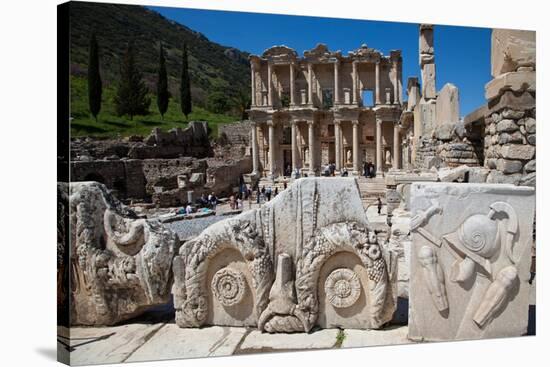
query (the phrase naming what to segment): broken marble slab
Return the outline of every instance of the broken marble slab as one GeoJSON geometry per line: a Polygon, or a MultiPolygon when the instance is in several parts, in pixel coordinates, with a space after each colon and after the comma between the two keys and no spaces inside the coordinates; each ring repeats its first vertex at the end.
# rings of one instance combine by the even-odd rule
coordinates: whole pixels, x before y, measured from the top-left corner
{"type": "Polygon", "coordinates": [[[412,241],[409,301],[409,337],[413,340],[456,340],[519,336],[526,333],[528,322],[530,269],[535,193],[533,188],[501,184],[413,183],[411,190],[411,221],[412,241]]]}

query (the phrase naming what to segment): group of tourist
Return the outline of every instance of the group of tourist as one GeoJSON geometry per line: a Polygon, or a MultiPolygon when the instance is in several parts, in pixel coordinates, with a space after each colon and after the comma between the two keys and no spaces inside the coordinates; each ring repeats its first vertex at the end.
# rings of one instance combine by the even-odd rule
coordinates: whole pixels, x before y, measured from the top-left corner
{"type": "MultiPolygon", "coordinates": [[[[277,196],[279,192],[278,187],[277,188],[276,186],[274,190],[272,190],[271,186],[265,187],[265,185],[263,185],[260,190],[257,186],[256,193],[256,203],[259,204],[262,202],[270,201],[272,197],[274,197],[273,198],[277,196]]],[[[285,181],[284,183],[284,189],[288,188],[287,187],[287,183],[285,181]]]]}

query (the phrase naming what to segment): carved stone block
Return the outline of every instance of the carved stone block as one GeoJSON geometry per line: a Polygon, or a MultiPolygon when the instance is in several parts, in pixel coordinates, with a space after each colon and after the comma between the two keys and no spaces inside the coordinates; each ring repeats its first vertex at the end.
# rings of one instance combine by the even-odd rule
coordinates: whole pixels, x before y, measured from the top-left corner
{"type": "Polygon", "coordinates": [[[182,327],[199,327],[203,325],[236,326],[255,326],[266,332],[308,332],[314,327],[378,328],[391,319],[396,306],[396,254],[382,246],[369,226],[361,201],[357,184],[353,178],[304,178],[295,181],[291,186],[261,208],[252,210],[216,223],[182,246],[173,263],[174,275],[173,290],[177,324],[182,327]]]}
{"type": "Polygon", "coordinates": [[[71,232],[70,271],[72,292],[71,297],[71,323],[85,325],[111,325],[136,316],[152,306],[169,303],[170,298],[170,290],[172,279],[171,264],[180,244],[177,236],[158,221],[137,218],[136,214],[112,196],[104,185],[96,182],[79,182],[70,184],[70,214],[71,232]]]}
{"type": "Polygon", "coordinates": [[[521,336],[527,331],[529,304],[528,300],[535,193],[533,188],[502,184],[414,183],[411,189],[411,207],[412,211],[411,228],[413,239],[411,262],[409,337],[414,340],[453,340],[521,336]]]}

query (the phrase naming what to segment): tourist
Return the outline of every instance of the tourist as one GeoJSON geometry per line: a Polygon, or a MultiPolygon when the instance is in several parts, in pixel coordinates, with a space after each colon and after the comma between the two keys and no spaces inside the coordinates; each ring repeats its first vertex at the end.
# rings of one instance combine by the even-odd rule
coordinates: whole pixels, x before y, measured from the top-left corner
{"type": "Polygon", "coordinates": [[[238,199],[237,197],[236,205],[236,209],[241,210],[243,209],[243,200],[239,197],[238,199]]]}
{"type": "Polygon", "coordinates": [[[334,177],[335,175],[335,163],[331,163],[330,166],[330,176],[334,177]]]}
{"type": "Polygon", "coordinates": [[[236,196],[232,195],[230,197],[229,203],[230,201],[230,207],[233,211],[234,210],[236,209],[236,204],[235,206],[236,202],[235,197],[236,196]]]}
{"type": "Polygon", "coordinates": [[[256,203],[259,204],[260,202],[261,193],[259,189],[257,187],[256,194],[256,203]]]}
{"type": "Polygon", "coordinates": [[[188,215],[193,213],[193,209],[191,205],[189,204],[191,203],[188,203],[185,209],[186,214],[188,215]]]}
{"type": "Polygon", "coordinates": [[[265,190],[265,194],[268,202],[269,201],[270,201],[272,193],[272,191],[271,187],[268,187],[266,191],[265,190]]]}
{"type": "Polygon", "coordinates": [[[283,189],[286,190],[287,188],[287,183],[285,180],[283,183],[283,189]]]}
{"type": "Polygon", "coordinates": [[[218,201],[217,197],[216,197],[214,192],[212,192],[212,193],[209,197],[210,204],[213,210],[216,210],[216,208],[218,201]]]}
{"type": "Polygon", "coordinates": [[[380,216],[382,207],[382,202],[380,197],[377,198],[377,203],[378,213],[380,216]]]}
{"type": "Polygon", "coordinates": [[[276,187],[274,192],[274,196],[275,198],[278,194],[278,187],[276,187]]]}
{"type": "Polygon", "coordinates": [[[369,165],[368,163],[364,161],[363,164],[363,174],[366,179],[368,177],[370,172],[369,165]]]}

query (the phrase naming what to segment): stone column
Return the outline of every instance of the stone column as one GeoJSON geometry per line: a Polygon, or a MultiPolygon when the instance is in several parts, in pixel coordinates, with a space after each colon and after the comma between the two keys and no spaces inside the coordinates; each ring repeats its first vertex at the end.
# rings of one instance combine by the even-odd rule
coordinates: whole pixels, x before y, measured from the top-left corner
{"type": "Polygon", "coordinates": [[[339,104],[340,102],[339,89],[339,63],[337,60],[334,64],[334,104],[339,104]]]}
{"type": "Polygon", "coordinates": [[[313,75],[312,64],[310,63],[308,63],[308,99],[307,103],[310,105],[314,104],[313,103],[313,99],[312,94],[313,94],[312,83],[313,75]]]}
{"type": "Polygon", "coordinates": [[[399,127],[397,123],[395,123],[393,127],[393,168],[398,169],[400,168],[400,163],[401,159],[400,154],[400,140],[399,127]]]}
{"type": "Polygon", "coordinates": [[[352,64],[352,102],[353,104],[357,104],[357,61],[353,61],[352,64]]]}
{"type": "Polygon", "coordinates": [[[380,100],[380,61],[378,60],[375,65],[375,104],[378,105],[381,103],[380,100]]]}
{"type": "Polygon", "coordinates": [[[251,65],[251,107],[256,106],[256,94],[255,77],[256,71],[255,62],[252,62],[251,65]]]}
{"type": "Polygon", "coordinates": [[[273,106],[272,95],[272,64],[268,63],[268,82],[267,80],[268,88],[268,106],[273,106]]]}
{"type": "Polygon", "coordinates": [[[381,119],[377,117],[376,120],[376,175],[381,177],[383,168],[382,147],[382,121],[381,119]]]}
{"type": "Polygon", "coordinates": [[[341,169],[342,157],[342,149],[341,142],[342,144],[341,133],[341,121],[339,120],[335,120],[334,122],[335,140],[335,169],[338,171],[342,170],[341,169]]]}
{"type": "Polygon", "coordinates": [[[313,120],[309,120],[308,122],[307,120],[308,126],[308,133],[309,155],[309,166],[310,174],[314,176],[315,170],[315,166],[316,162],[315,157],[315,141],[314,122],[313,120]]]}
{"type": "Polygon", "coordinates": [[[272,120],[267,123],[268,127],[268,131],[269,149],[269,165],[270,175],[273,177],[275,174],[275,143],[274,128],[274,124],[272,120]]]}
{"type": "Polygon", "coordinates": [[[291,153],[292,169],[291,176],[295,178],[295,171],[298,165],[297,162],[298,155],[297,148],[297,137],[296,139],[297,131],[297,123],[295,120],[291,120],[291,153]]]}
{"type": "Polygon", "coordinates": [[[359,174],[360,170],[359,164],[360,165],[359,159],[360,161],[359,152],[359,123],[357,120],[353,120],[352,123],[353,127],[353,131],[352,138],[353,138],[352,145],[352,150],[353,168],[353,172],[355,175],[359,174]]]}
{"type": "Polygon", "coordinates": [[[393,61],[394,77],[394,95],[393,104],[399,104],[399,89],[398,76],[398,72],[397,61],[393,61]]]}
{"type": "Polygon", "coordinates": [[[295,81],[294,68],[294,64],[291,63],[290,66],[290,105],[293,106],[295,105],[295,81]]]}
{"type": "Polygon", "coordinates": [[[252,148],[253,174],[257,176],[259,176],[259,154],[258,150],[257,133],[257,125],[256,123],[252,123],[252,135],[251,140],[252,148]]]}

